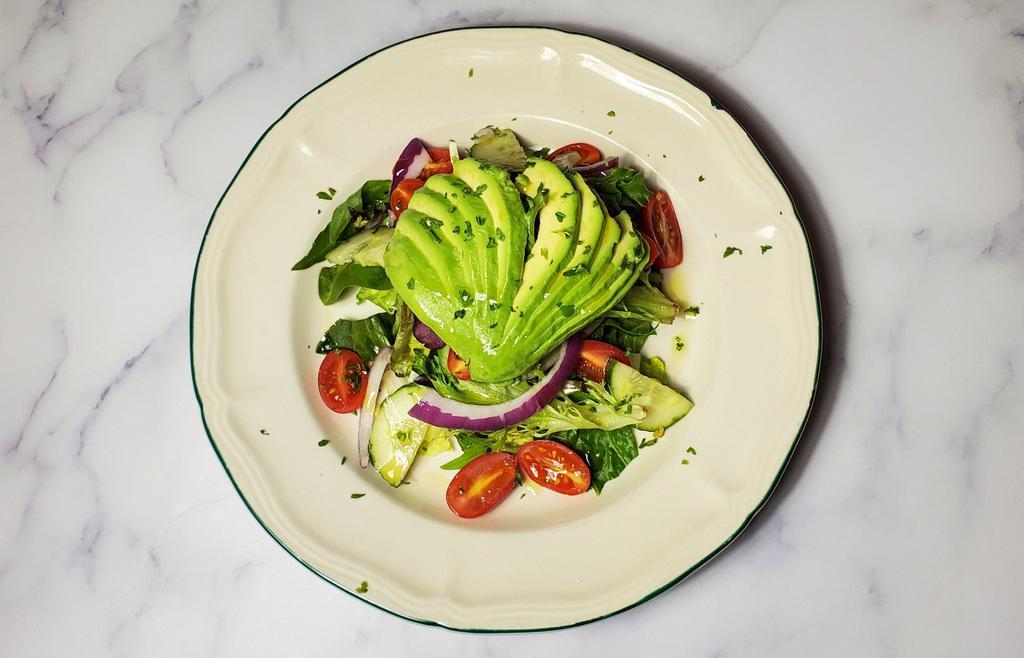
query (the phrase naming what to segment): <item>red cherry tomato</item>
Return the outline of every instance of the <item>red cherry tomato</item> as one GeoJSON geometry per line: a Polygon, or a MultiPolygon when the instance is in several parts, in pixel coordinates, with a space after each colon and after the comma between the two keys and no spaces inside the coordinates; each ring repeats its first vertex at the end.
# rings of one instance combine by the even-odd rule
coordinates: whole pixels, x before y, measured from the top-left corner
{"type": "Polygon", "coordinates": [[[602,153],[593,145],[586,143],[572,143],[559,148],[549,154],[547,158],[551,160],[560,155],[570,152],[574,152],[580,155],[580,160],[577,164],[584,165],[593,164],[602,160],[602,153]]]}
{"type": "Polygon", "coordinates": [[[587,491],[590,485],[591,477],[590,471],[583,459],[574,451],[563,444],[550,440],[534,440],[522,446],[516,455],[519,467],[531,480],[544,487],[559,493],[569,495],[578,495],[587,491]]]}
{"type": "Polygon", "coordinates": [[[338,413],[347,413],[356,410],[362,403],[365,396],[368,375],[364,362],[354,351],[339,348],[328,353],[321,364],[318,375],[318,387],[321,398],[327,407],[338,413]]]}
{"type": "Polygon", "coordinates": [[[613,359],[629,366],[629,361],[624,352],[617,347],[601,341],[588,339],[583,341],[579,359],[576,365],[576,372],[590,380],[597,382],[603,382],[605,378],[609,361],[613,359]]]}
{"type": "Polygon", "coordinates": [[[450,153],[447,147],[436,147],[427,149],[431,162],[425,165],[420,175],[420,179],[424,180],[436,174],[449,174],[453,172],[453,167],[450,153]]]}
{"type": "Polygon", "coordinates": [[[683,244],[679,224],[671,200],[666,192],[659,189],[649,200],[642,213],[642,231],[652,237],[657,244],[661,252],[655,263],[658,267],[667,268],[679,265],[683,259],[683,244]]]}
{"type": "Polygon", "coordinates": [[[449,348],[447,360],[447,366],[452,375],[458,379],[463,381],[467,381],[471,379],[471,373],[469,364],[456,354],[455,351],[449,348]]]}
{"type": "Polygon", "coordinates": [[[660,256],[661,251],[654,239],[642,232],[640,232],[641,237],[647,242],[649,250],[649,257],[647,265],[644,267],[650,267],[655,260],[660,256]]]}
{"type": "Polygon", "coordinates": [[[390,202],[390,207],[395,216],[399,217],[408,207],[409,202],[414,192],[424,185],[423,181],[416,179],[405,179],[399,183],[391,193],[390,202]]]}
{"type": "Polygon", "coordinates": [[[461,468],[449,484],[446,495],[446,500],[449,507],[457,516],[464,518],[475,518],[487,513],[508,496],[515,486],[516,459],[513,455],[503,452],[494,452],[477,457],[461,468]]]}

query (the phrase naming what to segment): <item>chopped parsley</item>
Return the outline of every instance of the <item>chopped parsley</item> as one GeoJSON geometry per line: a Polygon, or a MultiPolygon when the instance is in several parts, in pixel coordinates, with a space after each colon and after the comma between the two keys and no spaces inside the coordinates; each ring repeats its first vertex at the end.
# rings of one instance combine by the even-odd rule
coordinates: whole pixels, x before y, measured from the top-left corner
{"type": "Polygon", "coordinates": [[[486,218],[482,216],[476,216],[475,219],[478,225],[483,226],[486,222],[486,218]]]}
{"type": "Polygon", "coordinates": [[[345,465],[345,464],[347,461],[347,456],[343,456],[341,460],[341,465],[345,465]]]}
{"type": "Polygon", "coordinates": [[[614,117],[616,116],[616,112],[614,110],[610,110],[607,112],[607,116],[610,117],[614,117]]]}
{"type": "Polygon", "coordinates": [[[589,272],[588,266],[584,263],[579,263],[571,268],[563,272],[563,277],[570,277],[578,275],[589,272]]]}
{"type": "Polygon", "coordinates": [[[476,188],[472,193],[476,196],[480,196],[487,189],[487,185],[486,184],[482,184],[476,188]]]}
{"type": "Polygon", "coordinates": [[[686,449],[686,453],[693,455],[697,455],[697,451],[691,446],[686,449]]]}
{"type": "Polygon", "coordinates": [[[493,236],[488,236],[488,241],[486,247],[489,248],[493,248],[497,246],[497,242],[493,236]]]}
{"type": "Polygon", "coordinates": [[[559,304],[558,308],[564,317],[571,317],[575,312],[575,308],[573,304],[559,304]]]}
{"type": "Polygon", "coordinates": [[[407,288],[412,291],[415,287],[415,280],[414,278],[410,278],[407,282],[407,288]]]}
{"type": "Polygon", "coordinates": [[[684,341],[680,337],[676,336],[673,340],[673,346],[676,351],[680,351],[684,349],[685,345],[684,341]]]}
{"type": "Polygon", "coordinates": [[[470,78],[472,78],[474,74],[474,69],[469,67],[467,77],[470,78]]]}
{"type": "Polygon", "coordinates": [[[728,246],[724,251],[723,258],[729,257],[735,253],[742,255],[743,253],[742,249],[732,246],[728,246]]]}
{"type": "Polygon", "coordinates": [[[363,493],[352,493],[350,497],[353,499],[358,499],[363,497],[367,494],[363,493]]]}
{"type": "Polygon", "coordinates": [[[442,244],[443,240],[436,230],[437,229],[444,225],[440,220],[426,216],[420,219],[421,224],[430,235],[433,241],[437,244],[442,244]]]}
{"type": "Polygon", "coordinates": [[[641,449],[655,445],[658,441],[658,438],[653,438],[649,439],[643,439],[637,448],[641,449]]]}
{"type": "Polygon", "coordinates": [[[505,235],[501,228],[496,226],[495,233],[499,241],[504,241],[505,239],[505,235]]]}
{"type": "Polygon", "coordinates": [[[689,460],[684,458],[681,462],[682,465],[686,465],[690,464],[690,462],[689,460]]]}
{"type": "Polygon", "coordinates": [[[466,313],[465,309],[459,309],[454,312],[454,318],[457,319],[461,319],[465,317],[466,313]]]}
{"type": "Polygon", "coordinates": [[[262,429],[262,427],[259,431],[260,434],[264,436],[269,436],[269,432],[265,429],[262,429]]]}
{"type": "Polygon", "coordinates": [[[700,308],[697,306],[690,306],[683,311],[685,317],[689,318],[693,318],[697,317],[700,313],[700,308]]]}
{"type": "Polygon", "coordinates": [[[355,590],[357,593],[364,594],[368,592],[368,585],[367,581],[362,581],[359,587],[355,590]]]}
{"type": "Polygon", "coordinates": [[[761,254],[763,255],[768,251],[774,248],[770,245],[762,245],[760,246],[761,254]]]}
{"type": "Polygon", "coordinates": [[[469,306],[472,300],[471,294],[465,289],[460,289],[459,294],[459,299],[463,306],[469,306]]]}
{"type": "Polygon", "coordinates": [[[699,175],[697,180],[699,181],[697,182],[703,182],[705,181],[705,177],[703,175],[699,175]]]}
{"type": "Polygon", "coordinates": [[[317,192],[316,196],[321,199],[328,200],[332,200],[336,194],[336,190],[334,188],[328,187],[326,191],[317,192]]]}
{"type": "Polygon", "coordinates": [[[559,211],[555,211],[555,216],[558,222],[563,222],[566,216],[564,212],[559,211]]]}
{"type": "Polygon", "coordinates": [[[327,439],[323,439],[319,441],[317,445],[320,447],[323,447],[329,444],[331,442],[327,439]]]}

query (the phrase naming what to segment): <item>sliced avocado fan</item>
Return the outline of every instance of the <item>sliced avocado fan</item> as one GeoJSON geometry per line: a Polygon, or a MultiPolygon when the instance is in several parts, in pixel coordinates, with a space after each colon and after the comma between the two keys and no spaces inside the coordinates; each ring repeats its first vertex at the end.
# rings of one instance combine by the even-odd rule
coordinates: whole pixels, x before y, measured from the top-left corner
{"type": "Polygon", "coordinates": [[[618,302],[634,283],[647,261],[647,246],[625,213],[612,218],[578,173],[565,173],[546,159],[530,158],[514,184],[503,169],[469,157],[454,162],[452,174],[431,176],[413,196],[399,220],[384,256],[384,267],[397,292],[420,320],[432,328],[469,366],[473,379],[487,382],[502,381],[522,374],[567,338],[618,302]],[[527,253],[527,220],[519,194],[542,198],[535,243],[527,253]]]}

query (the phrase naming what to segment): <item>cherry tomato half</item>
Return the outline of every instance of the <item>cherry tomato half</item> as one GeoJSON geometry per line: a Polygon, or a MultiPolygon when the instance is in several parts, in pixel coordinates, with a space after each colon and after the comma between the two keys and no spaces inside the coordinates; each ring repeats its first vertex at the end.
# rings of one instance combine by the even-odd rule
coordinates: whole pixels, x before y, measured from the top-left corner
{"type": "Polygon", "coordinates": [[[423,181],[416,179],[405,179],[400,182],[391,193],[390,202],[390,207],[395,216],[399,217],[408,207],[409,202],[414,192],[424,185],[423,181]]]}
{"type": "Polygon", "coordinates": [[[477,457],[461,468],[449,484],[446,494],[446,500],[449,507],[457,516],[464,518],[476,518],[488,512],[509,495],[515,486],[516,459],[513,455],[503,452],[493,452],[477,457]]]}
{"type": "Polygon", "coordinates": [[[528,442],[518,450],[517,459],[520,470],[537,484],[556,492],[568,495],[578,495],[587,491],[590,485],[591,473],[581,456],[568,447],[555,441],[543,439],[528,442]]]}
{"type": "Polygon", "coordinates": [[[661,251],[654,239],[642,232],[640,232],[641,237],[647,242],[649,250],[649,257],[647,265],[644,267],[650,267],[655,260],[661,255],[661,251]]]}
{"type": "Polygon", "coordinates": [[[419,177],[420,179],[425,180],[431,176],[438,174],[449,174],[453,172],[453,167],[450,153],[447,147],[426,148],[432,161],[425,165],[419,177]]]}
{"type": "Polygon", "coordinates": [[[596,382],[603,382],[605,378],[609,361],[613,359],[629,366],[629,361],[624,352],[617,347],[601,341],[588,339],[583,341],[579,359],[576,365],[576,372],[589,379],[596,382]]]}
{"type": "Polygon", "coordinates": [[[338,413],[347,413],[356,410],[362,403],[365,396],[368,375],[364,362],[354,351],[339,348],[328,353],[321,364],[318,375],[318,387],[321,398],[327,407],[338,413]]]}
{"type": "Polygon", "coordinates": [[[601,152],[593,145],[586,143],[573,143],[561,147],[550,153],[547,157],[550,161],[560,155],[570,152],[574,152],[580,155],[580,160],[577,164],[584,165],[593,164],[599,162],[602,158],[601,152]]]}
{"type": "Polygon", "coordinates": [[[683,244],[679,224],[671,200],[666,192],[659,189],[649,200],[642,213],[642,230],[655,240],[661,252],[655,263],[658,267],[667,268],[679,265],[683,259],[683,244]]]}
{"type": "Polygon", "coordinates": [[[467,381],[471,379],[471,373],[469,364],[465,361],[453,350],[449,348],[447,360],[447,366],[452,375],[458,379],[463,381],[467,381]]]}

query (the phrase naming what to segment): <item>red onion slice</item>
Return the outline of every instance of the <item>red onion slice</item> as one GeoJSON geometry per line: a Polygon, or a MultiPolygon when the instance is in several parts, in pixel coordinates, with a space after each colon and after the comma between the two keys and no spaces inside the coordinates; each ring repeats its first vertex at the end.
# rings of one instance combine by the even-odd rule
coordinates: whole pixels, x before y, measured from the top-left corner
{"type": "Polygon", "coordinates": [[[369,466],[368,444],[374,418],[380,385],[385,369],[389,365],[392,350],[388,347],[382,347],[375,357],[368,374],[366,394],[360,411],[357,438],[357,445],[360,467],[365,469],[369,466]]]}
{"type": "Polygon", "coordinates": [[[486,432],[505,428],[526,420],[554,399],[573,370],[578,360],[582,341],[577,333],[570,338],[559,348],[555,365],[543,378],[518,397],[503,403],[491,405],[476,405],[459,402],[446,398],[433,390],[427,392],[409,412],[412,417],[438,427],[486,432]]]}
{"type": "Polygon", "coordinates": [[[442,349],[445,345],[444,340],[439,337],[434,330],[417,318],[414,324],[413,334],[417,340],[429,349],[433,350],[442,349]]]}
{"type": "Polygon", "coordinates": [[[579,165],[574,167],[575,171],[585,177],[598,175],[617,167],[619,159],[617,155],[595,163],[586,165],[579,165]]]}
{"type": "Polygon", "coordinates": [[[422,142],[419,138],[413,138],[402,151],[393,168],[391,189],[394,190],[398,183],[405,179],[416,178],[420,175],[425,165],[431,162],[430,156],[422,142]]]}

